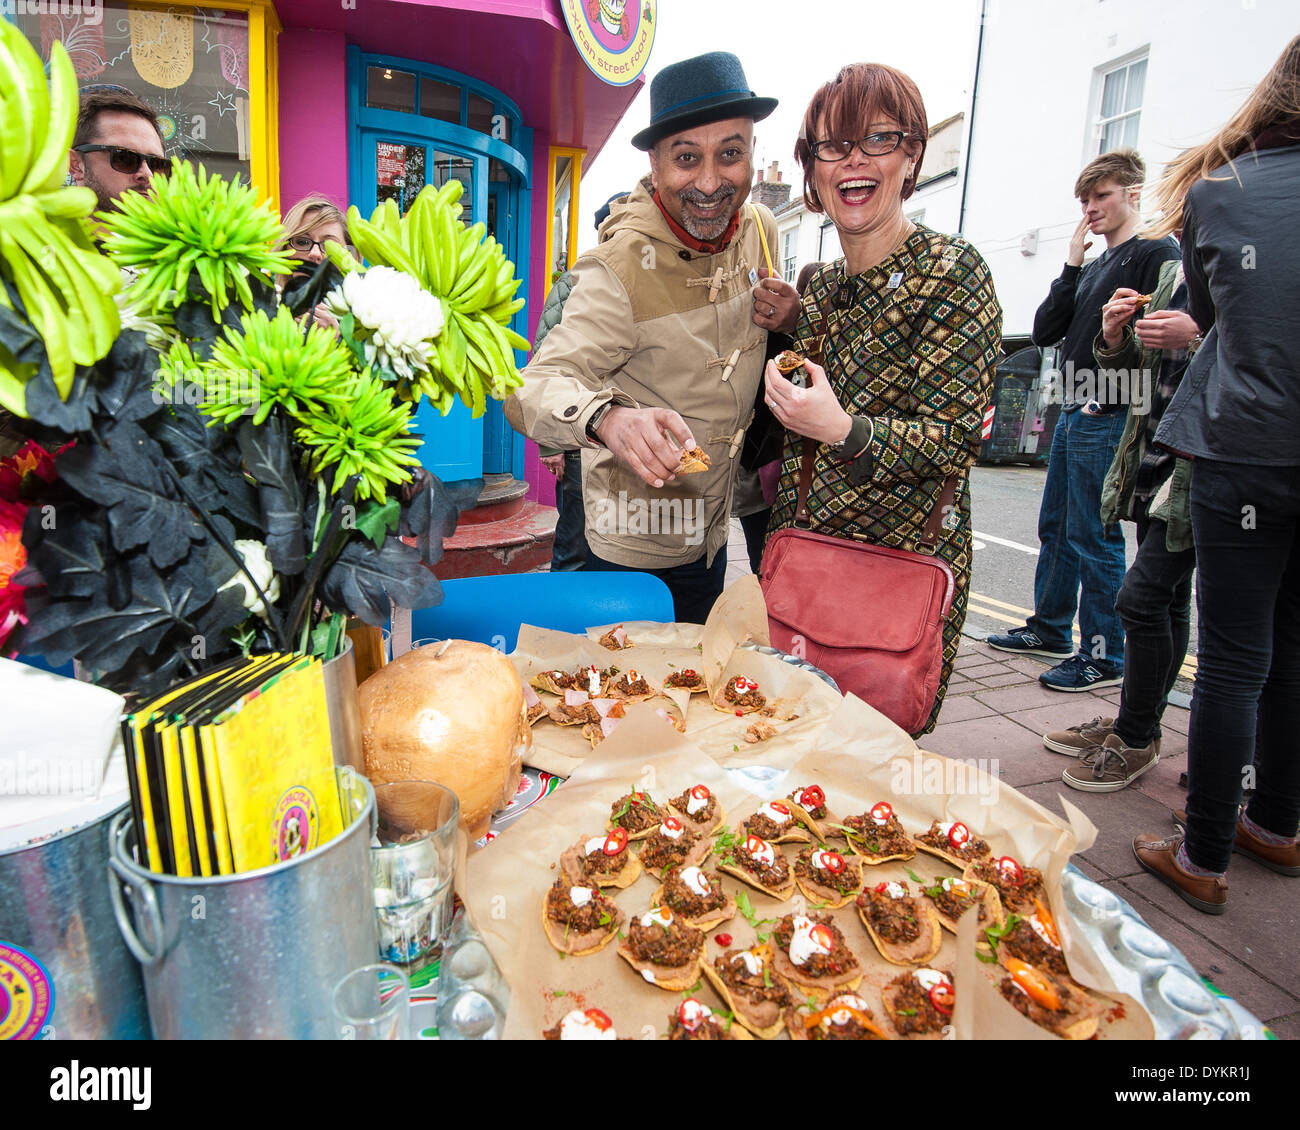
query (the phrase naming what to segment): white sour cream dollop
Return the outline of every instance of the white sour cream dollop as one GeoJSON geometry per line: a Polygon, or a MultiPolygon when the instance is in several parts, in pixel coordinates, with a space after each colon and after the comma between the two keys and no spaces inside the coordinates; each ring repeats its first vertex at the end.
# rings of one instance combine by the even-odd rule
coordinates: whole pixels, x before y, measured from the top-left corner
{"type": "Polygon", "coordinates": [[[618,1039],[613,1025],[601,1029],[583,1010],[573,1010],[565,1016],[561,1022],[560,1033],[561,1040],[612,1041],[618,1039]]]}
{"type": "Polygon", "coordinates": [[[577,886],[570,887],[569,893],[571,901],[575,907],[582,907],[586,905],[591,901],[593,894],[592,890],[589,888],[577,886]]]}
{"type": "Polygon", "coordinates": [[[680,873],[680,879],[692,892],[701,897],[708,897],[713,893],[713,889],[709,881],[698,866],[690,866],[683,869],[680,873]]]}
{"type": "Polygon", "coordinates": [[[791,962],[797,966],[803,965],[812,957],[818,955],[828,955],[832,949],[813,936],[812,931],[817,924],[804,915],[795,915],[793,921],[793,932],[789,952],[791,962]]]}

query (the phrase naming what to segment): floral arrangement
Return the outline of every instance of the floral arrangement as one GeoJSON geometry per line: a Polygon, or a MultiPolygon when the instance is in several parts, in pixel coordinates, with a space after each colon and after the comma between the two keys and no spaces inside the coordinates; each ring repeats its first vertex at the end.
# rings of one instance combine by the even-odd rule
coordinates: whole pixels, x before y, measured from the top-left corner
{"type": "Polygon", "coordinates": [[[83,349],[68,375],[56,370],[53,346],[13,286],[0,306],[0,348],[20,346],[22,371],[9,370],[8,403],[31,442],[0,467],[0,651],[38,653],[56,667],[75,657],[98,681],[125,693],[149,694],[236,654],[275,649],[337,655],[349,615],[376,626],[387,619],[392,601],[414,609],[436,603],[442,595],[432,570],[461,511],[477,500],[482,480],[443,484],[419,467],[414,403],[425,394],[449,411],[452,387],[474,410],[518,384],[512,348],[524,342],[498,321],[519,308],[512,266],[478,230],[456,225],[454,250],[438,248],[438,228],[410,221],[452,213],[454,189],[436,209],[433,188],[396,226],[395,244],[371,235],[357,215],[353,238],[376,254],[368,270],[339,255],[277,291],[276,280],[301,265],[276,252],[279,221],[249,188],[176,162],[148,196],[128,195],[117,212],[97,214],[108,258],[94,252],[85,219],[71,220],[105,280],[106,317],[120,317],[102,351],[83,349]],[[339,314],[339,333],[312,324],[309,311],[324,300],[339,314]],[[112,297],[120,274],[130,280],[116,305],[112,297]]]}

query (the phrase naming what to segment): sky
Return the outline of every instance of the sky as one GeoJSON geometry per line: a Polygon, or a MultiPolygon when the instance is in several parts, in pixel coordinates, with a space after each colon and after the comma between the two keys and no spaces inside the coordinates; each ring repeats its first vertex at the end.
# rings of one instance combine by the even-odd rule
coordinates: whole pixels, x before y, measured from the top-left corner
{"type": "Polygon", "coordinates": [[[931,125],[967,108],[973,74],[980,4],[978,0],[754,0],[744,3],[717,0],[658,0],[657,29],[644,87],[597,158],[581,179],[579,250],[595,244],[594,212],[610,195],[630,189],[649,169],[648,156],[632,147],[631,137],[650,122],[650,82],[662,67],[708,51],[729,50],[740,58],[750,86],[759,96],[779,98],[780,104],[770,117],[756,125],[755,170],[778,160],[784,180],[793,182],[796,195],[803,181],[792,152],[804,110],[818,87],[833,78],[841,66],[854,62],[884,62],[905,72],[918,83],[931,125]]]}

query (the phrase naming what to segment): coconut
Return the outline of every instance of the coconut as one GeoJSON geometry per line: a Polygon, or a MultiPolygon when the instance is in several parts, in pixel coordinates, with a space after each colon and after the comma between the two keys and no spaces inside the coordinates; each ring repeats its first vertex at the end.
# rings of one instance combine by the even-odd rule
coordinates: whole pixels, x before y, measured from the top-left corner
{"type": "Polygon", "coordinates": [[[460,820],[472,841],[486,833],[492,813],[504,807],[517,791],[523,759],[532,744],[522,685],[513,665],[500,651],[479,643],[453,640],[408,652],[369,677],[358,690],[366,773],[374,784],[400,780],[432,780],[456,792],[460,805],[460,820]]]}

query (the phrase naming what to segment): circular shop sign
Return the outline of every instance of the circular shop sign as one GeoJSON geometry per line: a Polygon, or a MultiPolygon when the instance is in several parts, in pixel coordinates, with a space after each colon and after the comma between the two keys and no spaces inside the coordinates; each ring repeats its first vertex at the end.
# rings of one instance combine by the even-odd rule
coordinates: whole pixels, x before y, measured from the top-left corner
{"type": "Polygon", "coordinates": [[[617,86],[629,85],[639,77],[647,65],[655,35],[657,0],[561,0],[561,6],[573,40],[586,64],[604,82],[617,86]]]}
{"type": "Polygon", "coordinates": [[[53,983],[43,965],[25,950],[0,940],[0,1040],[29,1040],[37,1038],[52,1014],[55,996],[53,983]]]}

